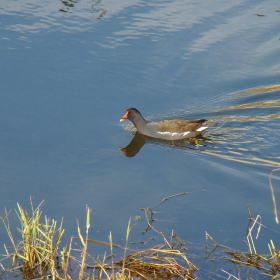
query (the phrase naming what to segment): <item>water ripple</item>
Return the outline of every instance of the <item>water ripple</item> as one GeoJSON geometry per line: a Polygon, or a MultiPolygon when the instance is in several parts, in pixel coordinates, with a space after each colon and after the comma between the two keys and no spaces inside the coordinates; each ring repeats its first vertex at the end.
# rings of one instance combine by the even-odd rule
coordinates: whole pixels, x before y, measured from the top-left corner
{"type": "MultiPolygon", "coordinates": [[[[236,104],[234,105],[218,107],[210,110],[210,112],[203,111],[194,113],[190,112],[183,114],[182,112],[175,117],[175,114],[156,117],[149,117],[148,120],[156,120],[168,118],[193,119],[198,115],[202,118],[208,118],[209,121],[216,122],[216,126],[206,131],[203,136],[196,139],[188,139],[180,141],[164,141],[156,139],[139,139],[133,139],[137,143],[138,151],[133,145],[133,140],[128,148],[132,147],[133,155],[137,154],[145,143],[158,144],[166,148],[177,148],[197,153],[198,152],[220,158],[252,165],[271,166],[280,166],[280,159],[279,155],[276,151],[280,150],[279,136],[280,126],[280,100],[278,99],[280,94],[280,85],[272,85],[248,90],[233,94],[231,97],[236,104]],[[246,96],[246,103],[243,101],[246,96]]],[[[133,124],[129,124],[124,127],[130,131],[135,131],[133,124]]]]}

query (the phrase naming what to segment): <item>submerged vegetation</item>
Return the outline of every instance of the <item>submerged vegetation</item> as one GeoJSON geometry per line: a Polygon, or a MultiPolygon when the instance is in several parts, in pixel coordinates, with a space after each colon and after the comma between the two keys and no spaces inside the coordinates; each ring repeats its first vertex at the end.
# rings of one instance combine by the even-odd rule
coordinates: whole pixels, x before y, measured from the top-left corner
{"type": "MultiPolygon", "coordinates": [[[[83,236],[79,223],[77,223],[78,236],[70,238],[68,245],[61,246],[64,231],[62,222],[58,225],[56,221],[47,217],[42,217],[42,201],[35,209],[31,199],[31,212],[30,216],[18,203],[16,213],[20,223],[18,230],[21,236],[21,240],[16,242],[10,226],[9,217],[10,211],[5,210],[5,216],[1,219],[11,242],[11,246],[4,245],[5,254],[0,262],[1,272],[1,277],[7,275],[24,279],[120,279],[195,279],[199,278],[198,269],[187,257],[182,241],[173,230],[169,242],[163,233],[159,232],[152,226],[153,218],[153,213],[151,209],[144,209],[148,225],[148,230],[152,229],[161,236],[163,243],[154,247],[132,252],[128,245],[131,227],[131,220],[128,224],[124,247],[113,243],[112,233],[109,234],[109,241],[105,242],[89,239],[90,219],[91,210],[86,206],[86,231],[83,236]],[[91,243],[108,246],[110,250],[110,255],[96,256],[92,257],[89,253],[89,247],[91,243]],[[114,248],[122,249],[122,257],[116,258],[114,254],[114,248]],[[79,252],[79,257],[75,256],[77,251],[79,252]],[[79,244],[74,243],[79,240],[79,244]]],[[[259,216],[252,218],[248,205],[249,223],[247,233],[248,252],[239,252],[219,244],[206,231],[206,251],[205,260],[213,260],[213,252],[223,248],[222,259],[241,268],[248,268],[272,279],[279,279],[280,271],[280,251],[277,251],[272,240],[268,243],[269,254],[265,255],[257,253],[252,235],[253,229],[258,225],[257,236],[262,226],[259,216]],[[210,240],[214,243],[214,248],[208,253],[210,240]]],[[[221,269],[224,278],[231,279],[242,279],[226,270],[221,269]]]]}

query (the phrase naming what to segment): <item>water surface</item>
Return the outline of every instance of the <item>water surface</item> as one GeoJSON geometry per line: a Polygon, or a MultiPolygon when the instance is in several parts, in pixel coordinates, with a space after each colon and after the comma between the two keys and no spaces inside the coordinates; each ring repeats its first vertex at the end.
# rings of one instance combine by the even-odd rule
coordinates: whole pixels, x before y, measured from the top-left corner
{"type": "MultiPolygon", "coordinates": [[[[212,1],[165,1],[161,2],[127,1],[85,1],[75,3],[72,8],[59,2],[43,1],[39,2],[1,1],[0,6],[1,19],[0,54],[1,59],[0,146],[1,177],[0,182],[2,211],[15,208],[17,201],[28,210],[30,195],[35,204],[45,199],[44,214],[58,220],[63,216],[67,237],[76,234],[76,217],[83,224],[86,204],[92,208],[91,238],[106,241],[110,230],[116,243],[122,243],[129,218],[140,215],[141,220],[133,223],[131,239],[148,241],[147,247],[163,242],[152,230],[142,236],[140,231],[147,226],[141,207],[151,207],[156,213],[154,226],[168,237],[173,229],[190,248],[194,261],[199,265],[204,279],[210,277],[207,271],[214,270],[208,262],[202,262],[206,230],[219,242],[235,249],[248,250],[244,242],[248,218],[246,205],[250,204],[253,215],[261,214],[263,223],[270,229],[279,230],[275,223],[268,181],[269,172],[279,166],[279,69],[279,3],[275,1],[212,1]],[[126,157],[118,148],[128,146],[134,135],[131,127],[117,123],[125,110],[132,106],[138,108],[149,120],[205,118],[218,124],[206,131],[196,144],[185,141],[181,143],[166,143],[147,139],[133,157],[126,157]],[[158,204],[164,197],[183,192],[189,193],[158,204]],[[155,242],[148,239],[152,236],[156,236],[155,242]]],[[[272,238],[277,249],[278,234],[270,230],[263,230],[257,242],[259,253],[268,253],[267,244],[272,238]]],[[[273,182],[276,199],[279,195],[279,175],[276,171],[273,182]]],[[[215,273],[227,277],[218,267],[215,273]]],[[[0,228],[1,236],[5,234],[4,228],[0,228]]],[[[138,242],[134,247],[144,248],[138,242]]]]}

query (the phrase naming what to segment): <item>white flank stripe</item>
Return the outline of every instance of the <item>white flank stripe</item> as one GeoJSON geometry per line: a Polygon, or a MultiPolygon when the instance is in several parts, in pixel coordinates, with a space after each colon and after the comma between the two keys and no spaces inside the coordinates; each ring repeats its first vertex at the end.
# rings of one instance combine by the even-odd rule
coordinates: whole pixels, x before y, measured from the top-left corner
{"type": "Polygon", "coordinates": [[[166,134],[174,136],[174,135],[178,135],[180,134],[176,132],[172,133],[167,131],[168,132],[158,132],[161,134],[166,134]]]}
{"type": "Polygon", "coordinates": [[[187,131],[183,133],[183,136],[187,135],[187,133],[188,135],[190,131],[187,131]]]}
{"type": "Polygon", "coordinates": [[[205,127],[203,126],[199,128],[195,131],[202,131],[208,128],[209,127],[205,127]]]}
{"type": "Polygon", "coordinates": [[[176,132],[172,133],[167,131],[168,132],[158,132],[161,134],[175,136],[182,136],[180,135],[185,136],[191,132],[189,131],[187,131],[183,133],[180,133],[176,132]]]}

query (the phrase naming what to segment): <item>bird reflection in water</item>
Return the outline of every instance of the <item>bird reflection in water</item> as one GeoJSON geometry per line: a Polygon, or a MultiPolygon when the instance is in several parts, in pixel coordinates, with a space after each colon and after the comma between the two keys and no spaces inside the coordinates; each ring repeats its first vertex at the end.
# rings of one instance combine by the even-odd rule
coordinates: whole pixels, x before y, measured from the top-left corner
{"type": "Polygon", "coordinates": [[[162,145],[167,146],[184,149],[197,149],[197,148],[202,146],[206,146],[206,140],[211,140],[201,135],[200,135],[194,138],[189,138],[180,140],[172,141],[148,137],[143,135],[138,132],[136,132],[130,143],[125,147],[123,148],[121,147],[119,148],[123,153],[126,157],[134,157],[141,149],[146,143],[150,143],[162,145]]]}

